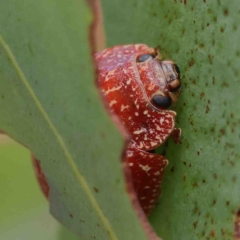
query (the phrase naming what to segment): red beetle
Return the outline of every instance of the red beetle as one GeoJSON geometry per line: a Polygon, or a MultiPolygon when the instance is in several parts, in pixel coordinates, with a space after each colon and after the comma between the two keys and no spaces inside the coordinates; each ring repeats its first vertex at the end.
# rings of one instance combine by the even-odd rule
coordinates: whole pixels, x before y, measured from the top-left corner
{"type": "MultiPolygon", "coordinates": [[[[181,131],[175,128],[175,112],[167,109],[171,106],[172,102],[176,102],[180,92],[180,72],[178,66],[170,60],[162,61],[157,49],[151,48],[143,44],[132,44],[112,47],[96,54],[96,59],[98,66],[100,88],[112,112],[117,115],[124,126],[131,136],[126,155],[128,164],[131,170],[134,187],[140,203],[146,215],[149,215],[156,204],[160,194],[160,187],[164,172],[168,164],[168,160],[163,156],[153,153],[153,150],[159,146],[171,135],[178,144],[181,131]]],[[[45,195],[48,197],[49,192],[49,188],[44,175],[41,169],[39,161],[34,159],[35,168],[38,180],[45,195]]]]}

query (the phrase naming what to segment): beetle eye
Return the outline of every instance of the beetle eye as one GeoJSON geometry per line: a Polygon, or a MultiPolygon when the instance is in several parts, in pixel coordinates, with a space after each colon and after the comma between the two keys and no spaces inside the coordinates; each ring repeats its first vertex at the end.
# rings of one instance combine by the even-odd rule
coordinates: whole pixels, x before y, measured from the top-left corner
{"type": "Polygon", "coordinates": [[[171,97],[168,96],[157,95],[153,96],[152,101],[152,102],[154,105],[155,106],[161,108],[167,108],[171,106],[172,102],[172,101],[171,97]]]}
{"type": "Polygon", "coordinates": [[[176,73],[178,74],[178,78],[180,78],[180,69],[179,68],[176,64],[174,65],[176,73]]]}
{"type": "Polygon", "coordinates": [[[153,55],[149,54],[144,54],[140,56],[139,56],[137,60],[139,62],[145,62],[147,59],[152,58],[153,58],[153,55]]]}

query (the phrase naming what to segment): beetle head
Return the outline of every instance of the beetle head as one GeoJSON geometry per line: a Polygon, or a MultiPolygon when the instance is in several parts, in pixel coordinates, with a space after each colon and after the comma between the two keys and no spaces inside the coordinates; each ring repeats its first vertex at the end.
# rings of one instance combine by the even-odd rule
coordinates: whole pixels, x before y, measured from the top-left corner
{"type": "Polygon", "coordinates": [[[155,108],[166,109],[170,106],[172,102],[176,102],[178,98],[180,91],[180,71],[178,66],[174,62],[167,60],[162,61],[156,48],[152,54],[143,54],[137,57],[137,65],[140,77],[141,80],[144,86],[145,92],[147,96],[149,101],[155,108]]]}

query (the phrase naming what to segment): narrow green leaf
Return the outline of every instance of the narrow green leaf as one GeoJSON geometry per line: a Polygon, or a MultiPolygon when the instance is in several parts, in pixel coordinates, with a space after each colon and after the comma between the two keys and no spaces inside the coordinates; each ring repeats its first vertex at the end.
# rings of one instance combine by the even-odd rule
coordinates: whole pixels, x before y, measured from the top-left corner
{"type": "Polygon", "coordinates": [[[146,239],[146,234],[140,225],[126,192],[120,159],[122,148],[122,138],[105,112],[94,83],[94,71],[90,54],[89,30],[92,19],[92,15],[85,1],[46,0],[40,1],[25,0],[21,1],[11,0],[0,3],[0,31],[2,36],[0,40],[0,129],[2,129],[19,142],[28,147],[41,162],[42,167],[47,177],[51,189],[50,204],[51,212],[65,225],[84,239],[138,239],[142,240],[146,239]]]}
{"type": "Polygon", "coordinates": [[[125,1],[112,1],[102,0],[108,45],[142,42],[154,47],[159,46],[164,58],[169,58],[177,62],[182,73],[182,94],[176,109],[178,115],[177,126],[182,128],[182,144],[177,146],[171,141],[167,150],[167,157],[170,162],[163,185],[162,197],[158,206],[150,219],[152,225],[158,234],[166,240],[193,239],[233,239],[235,218],[240,206],[240,193],[239,189],[240,181],[239,173],[240,165],[240,150],[239,146],[240,128],[240,106],[239,101],[240,89],[239,85],[240,47],[239,41],[240,37],[239,25],[240,19],[239,1],[189,1],[163,0],[139,1],[135,0],[125,1]]]}

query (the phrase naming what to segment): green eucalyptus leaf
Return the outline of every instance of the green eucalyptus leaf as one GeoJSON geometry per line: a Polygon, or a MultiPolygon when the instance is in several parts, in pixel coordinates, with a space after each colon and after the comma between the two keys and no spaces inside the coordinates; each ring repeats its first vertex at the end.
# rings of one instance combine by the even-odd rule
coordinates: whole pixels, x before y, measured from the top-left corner
{"type": "Polygon", "coordinates": [[[182,75],[182,93],[175,109],[178,113],[177,126],[182,128],[182,144],[176,146],[171,140],[166,153],[170,163],[163,183],[162,196],[159,200],[159,204],[150,218],[151,223],[155,230],[164,240],[221,239],[227,240],[233,239],[236,215],[240,207],[240,179],[239,175],[240,163],[240,150],[239,146],[240,130],[240,106],[239,101],[240,89],[239,85],[240,47],[239,41],[240,37],[239,25],[240,19],[240,10],[239,1],[214,1],[160,0],[140,1],[136,0],[114,1],[103,0],[102,2],[108,46],[129,43],[145,43],[153,47],[158,46],[164,58],[169,58],[173,60],[179,65],[182,75]]]}
{"type": "Polygon", "coordinates": [[[123,140],[105,111],[94,83],[95,78],[91,55],[92,47],[89,42],[89,31],[93,18],[92,14],[85,1],[69,0],[45,0],[41,1],[23,0],[24,1],[11,0],[0,2],[0,30],[1,34],[0,43],[0,128],[23,145],[27,146],[40,161],[51,189],[50,198],[50,209],[54,216],[65,225],[84,239],[114,240],[119,239],[134,239],[143,240],[147,239],[145,232],[142,228],[127,194],[123,174],[121,160],[123,140]]]}

